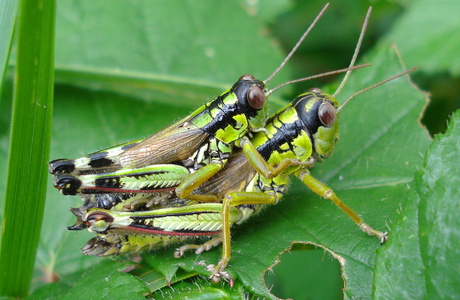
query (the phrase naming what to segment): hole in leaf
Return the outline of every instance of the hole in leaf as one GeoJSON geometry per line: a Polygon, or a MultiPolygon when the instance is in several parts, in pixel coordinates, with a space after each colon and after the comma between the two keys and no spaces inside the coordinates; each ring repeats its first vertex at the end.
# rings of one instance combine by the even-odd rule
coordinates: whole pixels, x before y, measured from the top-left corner
{"type": "Polygon", "coordinates": [[[279,263],[274,267],[272,271],[267,271],[265,277],[266,283],[273,294],[280,298],[305,299],[343,299],[343,281],[341,277],[340,264],[331,254],[323,249],[311,245],[295,244],[290,251],[288,251],[281,255],[279,263]]]}

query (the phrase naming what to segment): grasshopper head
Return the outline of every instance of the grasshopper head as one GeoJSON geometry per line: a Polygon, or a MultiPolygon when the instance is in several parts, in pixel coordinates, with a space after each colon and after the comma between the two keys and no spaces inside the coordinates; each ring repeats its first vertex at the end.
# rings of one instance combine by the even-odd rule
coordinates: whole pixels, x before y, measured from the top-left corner
{"type": "Polygon", "coordinates": [[[102,233],[107,230],[114,221],[114,218],[107,212],[100,210],[94,210],[87,212],[85,208],[82,207],[78,208],[70,208],[71,212],[78,218],[76,224],[67,228],[69,230],[78,230],[87,229],[91,232],[102,233]]]}
{"type": "Polygon", "coordinates": [[[105,235],[101,235],[93,238],[88,241],[83,248],[81,248],[84,255],[102,256],[118,255],[123,244],[123,236],[115,234],[109,234],[105,235]]]}
{"type": "Polygon", "coordinates": [[[332,96],[322,92],[319,88],[314,88],[298,97],[293,105],[295,106],[297,113],[304,127],[309,132],[313,148],[313,155],[320,161],[327,158],[331,155],[338,140],[339,134],[338,118],[339,116],[337,112],[338,104],[337,100],[332,96]]]}
{"type": "Polygon", "coordinates": [[[257,131],[264,127],[267,116],[266,95],[265,84],[261,81],[256,79],[251,75],[242,75],[239,79],[232,87],[218,98],[202,107],[192,122],[197,126],[201,128],[221,141],[225,143],[232,143],[240,139],[250,131],[257,131]]]}
{"type": "Polygon", "coordinates": [[[96,210],[96,211],[89,212],[85,217],[87,219],[85,220],[89,225],[88,230],[91,232],[100,233],[106,231],[110,226],[114,220],[114,219],[109,213],[101,211],[96,210]]]}
{"type": "Polygon", "coordinates": [[[244,114],[248,121],[248,131],[254,131],[265,126],[265,122],[268,117],[268,107],[266,103],[267,98],[266,93],[265,83],[256,79],[251,75],[242,75],[233,88],[238,99],[239,109],[244,114]]]}

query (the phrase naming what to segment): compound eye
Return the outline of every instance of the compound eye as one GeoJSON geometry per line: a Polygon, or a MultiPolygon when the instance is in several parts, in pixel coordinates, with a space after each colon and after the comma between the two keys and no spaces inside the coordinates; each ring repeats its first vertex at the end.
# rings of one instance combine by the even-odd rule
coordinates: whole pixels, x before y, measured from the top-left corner
{"type": "Polygon", "coordinates": [[[247,100],[251,107],[255,109],[261,109],[264,105],[266,99],[264,91],[258,86],[256,85],[252,85],[249,89],[247,95],[247,100]]]}
{"type": "Polygon", "coordinates": [[[331,127],[335,122],[336,118],[336,110],[334,106],[329,102],[325,102],[320,105],[318,112],[318,116],[322,124],[327,127],[331,127]]]}
{"type": "Polygon", "coordinates": [[[311,88],[307,91],[312,92],[316,94],[321,94],[322,92],[322,90],[318,88],[311,88]]]}
{"type": "Polygon", "coordinates": [[[114,218],[108,214],[101,212],[93,212],[95,213],[91,213],[87,218],[87,221],[93,223],[103,221],[107,223],[109,223],[113,222],[114,218]]]}
{"type": "Polygon", "coordinates": [[[254,76],[249,74],[244,74],[246,75],[242,75],[239,79],[240,80],[249,80],[247,81],[251,80],[255,80],[255,77],[254,76]]]}

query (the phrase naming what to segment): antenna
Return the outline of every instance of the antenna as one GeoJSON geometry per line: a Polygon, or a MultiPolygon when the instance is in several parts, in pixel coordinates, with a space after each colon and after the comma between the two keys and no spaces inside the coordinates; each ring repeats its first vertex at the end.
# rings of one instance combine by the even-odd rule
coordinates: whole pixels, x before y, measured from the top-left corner
{"type": "MultiPolygon", "coordinates": [[[[356,61],[364,36],[372,10],[372,7],[369,7],[369,8],[366,15],[356,47],[350,63],[350,68],[353,66],[356,61]]],[[[340,93],[349,77],[350,74],[352,69],[351,69],[345,74],[344,78],[335,92],[334,91],[333,97],[335,97],[340,93]]]]}
{"type": "Polygon", "coordinates": [[[417,69],[417,66],[399,74],[393,76],[389,78],[377,83],[370,86],[355,93],[348,98],[337,110],[337,112],[340,112],[351,99],[362,93],[381,85],[385,83],[393,80],[400,77],[412,72],[417,69]]]}
{"type": "Polygon", "coordinates": [[[290,84],[309,80],[327,76],[341,73],[345,72],[349,72],[353,70],[362,68],[372,65],[369,63],[365,64],[363,64],[355,66],[351,66],[347,68],[330,71],[310,76],[302,78],[289,81],[279,85],[279,86],[273,88],[273,89],[269,90],[266,92],[266,96],[270,95],[271,94],[278,89],[285,86],[290,84]]]}
{"type": "Polygon", "coordinates": [[[283,61],[278,67],[264,82],[265,84],[272,80],[280,71],[286,64],[296,51],[302,43],[306,37],[324,14],[329,5],[329,3],[327,3],[316,17],[309,27],[304,33],[296,44],[290,52],[283,61]]]}

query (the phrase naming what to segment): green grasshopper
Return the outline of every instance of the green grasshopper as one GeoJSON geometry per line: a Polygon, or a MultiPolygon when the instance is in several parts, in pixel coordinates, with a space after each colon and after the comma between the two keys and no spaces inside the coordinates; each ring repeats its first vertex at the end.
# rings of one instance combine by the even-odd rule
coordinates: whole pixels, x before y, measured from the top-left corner
{"type": "MultiPolygon", "coordinates": [[[[193,181],[199,182],[204,181],[221,169],[230,155],[234,144],[242,137],[249,132],[255,132],[264,126],[267,115],[266,97],[270,92],[266,90],[264,82],[257,80],[252,76],[248,75],[241,77],[232,87],[217,98],[201,107],[189,116],[141,142],[137,141],[93,154],[81,159],[73,160],[55,160],[50,163],[50,172],[56,175],[55,186],[60,189],[63,194],[70,195],[82,192],[79,188],[81,182],[72,175],[80,175],[88,172],[105,174],[115,172],[126,172],[126,170],[139,169],[143,173],[147,172],[157,181],[162,181],[161,186],[167,188],[171,184],[171,180],[162,180],[156,175],[160,174],[164,177],[170,177],[176,175],[172,183],[177,187],[177,180],[182,181],[184,174],[194,176],[193,181]],[[190,175],[186,167],[190,159],[196,165],[203,164],[201,171],[190,175]],[[154,166],[160,164],[168,164],[168,169],[164,165],[162,171],[154,166]],[[150,166],[156,170],[145,170],[150,166]],[[169,146],[174,142],[174,150],[169,146]],[[177,167],[171,164],[180,162],[177,167]]],[[[113,192],[118,192],[120,187],[107,184],[106,187],[100,187],[88,193],[97,193],[102,191],[113,192]]],[[[182,186],[178,190],[185,192],[190,187],[182,186]]],[[[127,187],[124,191],[128,192],[132,189],[127,187]]]]}
{"type": "Polygon", "coordinates": [[[101,256],[126,253],[137,250],[154,248],[158,246],[179,242],[192,237],[207,235],[215,237],[202,245],[185,245],[176,250],[176,256],[181,256],[186,250],[195,249],[198,254],[223,242],[223,255],[217,266],[212,271],[211,279],[216,282],[222,277],[232,278],[224,271],[230,258],[230,227],[234,224],[240,224],[267,205],[276,204],[285,193],[291,173],[297,177],[314,192],[324,198],[331,200],[341,209],[365,232],[378,238],[383,243],[387,238],[387,233],[376,230],[365,223],[361,217],[338,198],[331,189],[311,176],[308,169],[314,166],[316,162],[326,159],[331,155],[338,139],[338,125],[339,113],[352,98],[365,91],[413,71],[412,69],[356,93],[349,98],[340,106],[335,98],[345,81],[332,96],[315,89],[301,95],[269,119],[263,131],[256,132],[251,139],[243,138],[241,142],[242,152],[234,154],[223,170],[196,189],[193,193],[211,195],[217,203],[202,203],[192,204],[182,207],[159,209],[148,211],[117,212],[111,211],[93,210],[74,212],[81,223],[99,235],[88,242],[83,249],[84,253],[101,256]],[[177,218],[183,215],[187,216],[179,222],[181,227],[176,227],[177,221],[172,221],[171,217],[177,218]],[[220,212],[221,218],[216,217],[220,212]]]}
{"type": "MultiPolygon", "coordinates": [[[[85,255],[103,256],[125,254],[177,243],[196,237],[211,237],[220,236],[222,228],[222,203],[195,203],[183,207],[163,208],[148,211],[120,212],[111,210],[95,209],[84,210],[80,209],[72,209],[82,228],[88,228],[89,232],[99,233],[98,237],[92,239],[81,249],[85,255]]],[[[242,219],[241,210],[234,207],[230,216],[232,223],[242,219]]],[[[211,244],[206,244],[203,249],[218,245],[220,241],[211,240],[211,244]]]]}
{"type": "Polygon", "coordinates": [[[163,192],[173,190],[178,197],[184,199],[206,200],[206,196],[193,194],[191,192],[221,170],[232,153],[234,145],[238,146],[242,138],[264,129],[265,122],[268,116],[266,98],[277,89],[287,84],[318,77],[318,75],[288,82],[268,91],[266,85],[282,68],[294,53],[325,11],[326,5],[279,67],[264,81],[257,80],[251,75],[244,75],[228,90],[212,101],[202,106],[187,117],[146,139],[130,142],[116,147],[103,150],[75,160],[59,159],[51,161],[49,165],[50,173],[55,175],[55,185],[64,195],[89,194],[83,197],[88,207],[96,207],[109,208],[127,198],[133,197],[135,193],[163,192]],[[86,175],[98,176],[96,185],[86,185],[80,178],[86,175]],[[125,180],[121,182],[112,178],[121,176],[125,180]],[[111,195],[99,196],[103,192],[111,195]]]}
{"type": "Polygon", "coordinates": [[[141,251],[183,242],[198,237],[212,237],[212,239],[200,245],[184,245],[176,250],[175,257],[181,257],[186,250],[194,249],[198,255],[223,242],[223,255],[217,266],[210,268],[212,281],[218,281],[222,277],[233,280],[225,270],[231,254],[230,229],[232,225],[242,223],[259,212],[268,205],[276,204],[286,193],[290,175],[294,175],[315,193],[332,201],[350,217],[364,232],[377,237],[383,244],[387,238],[387,233],[373,229],[354,211],[339,199],[331,189],[311,176],[308,170],[317,162],[328,158],[332,153],[338,138],[338,122],[339,112],[349,100],[362,92],[412,71],[412,69],[354,94],[340,107],[335,97],[322,92],[315,88],[299,96],[269,119],[264,131],[257,132],[250,140],[242,140],[242,151],[231,157],[223,170],[196,189],[193,193],[212,195],[219,203],[202,203],[194,202],[182,207],[159,208],[154,210],[121,212],[101,209],[72,209],[77,218],[78,229],[86,228],[99,235],[89,241],[82,249],[84,254],[102,256],[116,255],[141,251]]]}

